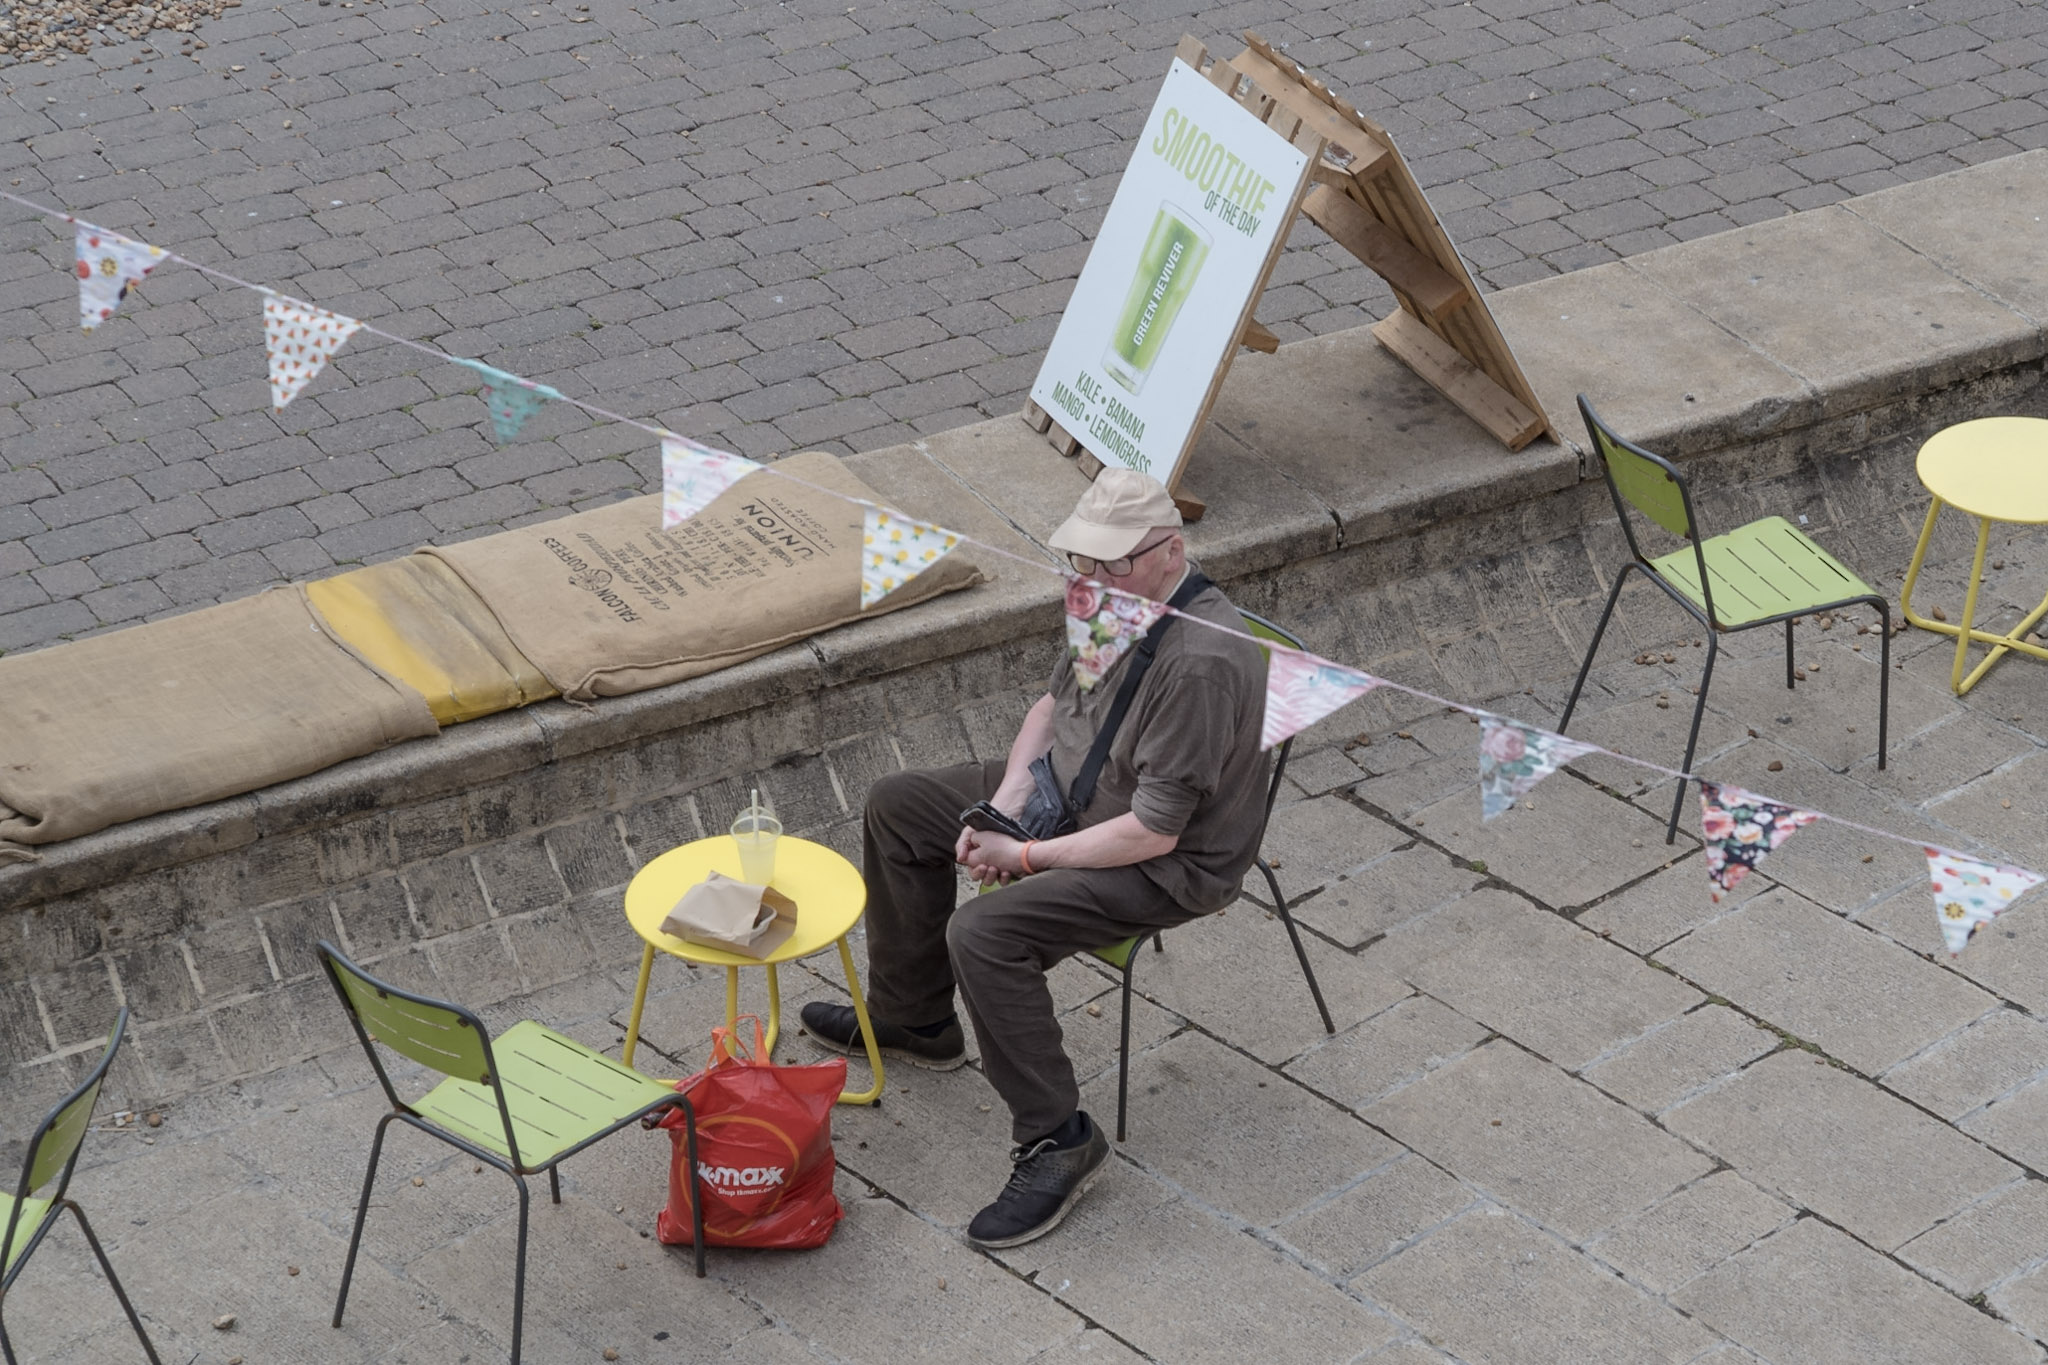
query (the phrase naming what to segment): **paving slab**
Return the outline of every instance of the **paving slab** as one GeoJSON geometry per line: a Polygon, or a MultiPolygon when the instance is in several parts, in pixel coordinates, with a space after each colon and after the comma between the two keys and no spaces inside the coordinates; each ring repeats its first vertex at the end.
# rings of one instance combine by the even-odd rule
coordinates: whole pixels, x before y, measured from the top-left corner
{"type": "Polygon", "coordinates": [[[1470,1214],[1407,1251],[1365,1273],[1356,1284],[1462,1358],[1511,1365],[1552,1365],[1560,1361],[1635,1365],[1692,1360],[1715,1342],[1697,1325],[1502,1210],[1490,1209],[1470,1214]]]}
{"type": "Polygon", "coordinates": [[[1823,394],[1821,409],[1827,415],[1856,411],[1903,387],[1936,389],[2039,354],[2040,335],[2028,320],[1903,245],[1897,239],[1837,205],[1801,215],[1759,223],[1684,246],[1663,248],[1633,258],[1629,266],[1724,327],[1823,394]],[[1803,282],[1829,273],[1843,279],[1884,278],[1886,289],[1874,294],[1810,290],[1803,282]]]}
{"type": "Polygon", "coordinates": [[[1470,1208],[1479,1196],[1425,1160],[1410,1153],[1393,1160],[1327,1202],[1278,1225],[1273,1231],[1290,1245],[1305,1253],[1313,1265],[1337,1279],[1348,1279],[1470,1208]]]}
{"type": "Polygon", "coordinates": [[[1723,1004],[1706,1004],[1663,1024],[1582,1073],[1585,1078],[1632,1106],[1653,1114],[1670,1107],[1698,1089],[1732,1073],[1780,1045],[1779,1037],[1723,1004]]]}
{"type": "Polygon", "coordinates": [[[1739,910],[1658,951],[1657,959],[1704,989],[1873,1076],[1990,1012],[1997,999],[1940,967],[1907,952],[1879,934],[1853,924],[1780,887],[1747,902],[1739,910]]]}
{"type": "Polygon", "coordinates": [[[1470,1185],[1576,1242],[1582,1241],[1711,1169],[1709,1160],[1592,1088],[1508,1043],[1494,1041],[1363,1111],[1365,1118],[1470,1185]]]}
{"type": "Polygon", "coordinates": [[[1590,1253],[1656,1293],[1666,1294],[1789,1222],[1794,1215],[1792,1208],[1729,1171],[1719,1171],[1680,1191],[1625,1222],[1587,1247],[1590,1253]]]}
{"type": "Polygon", "coordinates": [[[1486,875],[1460,866],[1440,850],[1417,843],[1385,855],[1341,877],[1292,908],[1297,920],[1344,947],[1354,948],[1369,942],[1397,926],[1457,899],[1479,885],[1486,875]]]}
{"type": "Polygon", "coordinates": [[[1476,776],[1468,789],[1425,808],[1415,819],[1426,822],[1431,841],[1556,908],[1581,906],[1659,867],[1669,857],[1661,821],[1567,774],[1556,774],[1492,822],[1482,822],[1476,776]]]}
{"type": "Polygon", "coordinates": [[[1437,912],[1439,950],[1388,966],[1421,990],[1568,1069],[1575,1069],[1701,1002],[1699,992],[1567,920],[1512,897],[1495,893],[1471,896],[1437,912]]]}
{"type": "Polygon", "coordinates": [[[1996,1289],[1988,1297],[1991,1304],[1997,1311],[2039,1341],[2048,1338],[2048,1274],[2037,1268],[1996,1289]]]}
{"type": "Polygon", "coordinates": [[[1973,175],[1899,186],[1860,198],[1850,210],[2030,318],[2048,322],[2048,257],[2044,257],[2040,208],[2048,193],[2048,152],[2037,150],[2002,159],[1973,175]]]}
{"type": "Polygon", "coordinates": [[[2048,1081],[2035,1080],[1959,1122],[1958,1127],[1994,1148],[2038,1171],[2048,1166],[2048,1128],[2044,1128],[2044,1120],[2048,1120],[2048,1081]]]}
{"type": "Polygon", "coordinates": [[[1191,1362],[1235,1362],[1253,1358],[1292,1362],[1346,1361],[1395,1339],[1396,1325],[1375,1307],[1330,1285],[1242,1231],[1199,1209],[1141,1173],[1123,1168],[1067,1220],[1074,1233],[1001,1253],[1004,1264],[1153,1359],[1191,1362]],[[1231,1305],[1228,1313],[1188,1312],[1198,1304],[1231,1305]]]}
{"type": "Polygon", "coordinates": [[[1730,1082],[1663,1114],[1663,1126],[1723,1160],[1763,1189],[1810,1209],[1883,1250],[1890,1251],[2018,1175],[2018,1168],[1961,1134],[1864,1081],[1796,1048],[1758,1061],[1730,1082]]]}
{"type": "MultiPolygon", "coordinates": [[[[1289,900],[1315,890],[1409,842],[1411,837],[1396,826],[1367,813],[1334,794],[1277,806],[1270,819],[1263,848],[1289,900]]],[[[1265,901],[1271,893],[1255,868],[1247,871],[1244,887],[1248,893],[1265,901]]]]}
{"type": "Polygon", "coordinates": [[[1779,1365],[1909,1365],[1934,1360],[1968,1360],[1989,1365],[2039,1361],[2039,1349],[2007,1327],[1947,1295],[1839,1231],[1810,1218],[1803,1220],[1674,1293],[1673,1301],[1711,1327],[1779,1365]]]}
{"type": "Polygon", "coordinates": [[[1295,1058],[1285,1068],[1289,1076],[1347,1106],[1359,1108],[1445,1064],[1487,1039],[1492,1031],[1428,996],[1415,994],[1295,1058]]]}
{"type": "MultiPolygon", "coordinates": [[[[1692,698],[1685,689],[1697,681],[1698,656],[1689,650],[1678,657],[1680,665],[1692,664],[1694,672],[1688,683],[1665,686],[1657,692],[1574,714],[1570,736],[1617,752],[1637,756],[1675,768],[1680,765],[1692,719],[1692,698]]],[[[1588,754],[1574,760],[1568,768],[1603,786],[1634,796],[1649,792],[1663,792],[1667,810],[1673,779],[1604,755],[1588,754]]],[[[1696,764],[1738,745],[1746,737],[1744,724],[1710,706],[1702,717],[1696,764]]]]}
{"type": "Polygon", "coordinates": [[[1962,1296],[1974,1295],[2037,1265],[2048,1256],[2048,1186],[2037,1180],[2021,1180],[1993,1194],[1899,1248],[1898,1257],[1962,1296]]]}
{"type": "MultiPolygon", "coordinates": [[[[1401,1148],[1351,1113],[1313,1095],[1199,1033],[1190,1030],[1133,1059],[1129,1139],[1120,1149],[1128,1158],[1212,1206],[1258,1227],[1272,1224],[1400,1154],[1401,1148]]],[[[1095,1115],[1105,1117],[1115,1112],[1115,1076],[1108,1074],[1083,1089],[1083,1104],[1095,1115]]]]}
{"type": "Polygon", "coordinates": [[[1697,844],[1666,846],[1673,862],[1580,912],[1576,922],[1638,953],[1650,953],[1702,925],[1731,912],[1748,900],[1773,886],[1766,873],[1751,873],[1718,903],[1712,900],[1703,857],[1697,844]]]}
{"type": "Polygon", "coordinates": [[[2019,1010],[1999,1009],[1885,1072],[1880,1078],[1885,1086],[1952,1122],[2048,1071],[2048,1026],[2019,1010]]]}

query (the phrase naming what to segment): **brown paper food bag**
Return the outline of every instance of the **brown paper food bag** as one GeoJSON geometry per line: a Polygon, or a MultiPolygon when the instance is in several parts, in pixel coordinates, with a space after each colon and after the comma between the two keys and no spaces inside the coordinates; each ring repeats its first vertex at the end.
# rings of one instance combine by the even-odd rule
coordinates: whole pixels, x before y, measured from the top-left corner
{"type": "Polygon", "coordinates": [[[791,937],[796,927],[796,903],[772,888],[743,882],[713,870],[704,881],[688,889],[661,925],[663,933],[697,944],[761,960],[771,954],[791,937]]]}
{"type": "Polygon", "coordinates": [[[705,675],[847,621],[880,614],[985,580],[963,545],[865,611],[859,603],[865,509],[847,497],[878,499],[832,455],[807,451],[776,462],[785,475],[760,470],[740,480],[699,513],[672,530],[662,530],[659,495],[630,499],[583,513],[420,553],[442,559],[485,602],[515,647],[571,700],[622,695],[705,675]]]}

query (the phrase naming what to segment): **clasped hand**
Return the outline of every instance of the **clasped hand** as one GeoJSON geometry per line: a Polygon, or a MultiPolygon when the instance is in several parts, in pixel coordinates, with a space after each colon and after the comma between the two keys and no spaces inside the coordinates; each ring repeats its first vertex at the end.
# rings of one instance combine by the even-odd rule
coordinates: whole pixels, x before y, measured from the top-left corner
{"type": "Polygon", "coordinates": [[[970,877],[983,886],[1004,885],[1025,874],[1022,860],[1024,844],[1004,834],[963,827],[956,842],[955,861],[968,870],[970,877]]]}

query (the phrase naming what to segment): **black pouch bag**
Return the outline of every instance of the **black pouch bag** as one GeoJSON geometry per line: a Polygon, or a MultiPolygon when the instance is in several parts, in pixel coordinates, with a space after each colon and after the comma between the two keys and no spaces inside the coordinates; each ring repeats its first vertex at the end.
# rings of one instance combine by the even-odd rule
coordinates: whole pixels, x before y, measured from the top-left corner
{"type": "MultiPolygon", "coordinates": [[[[1054,768],[1050,751],[1031,762],[1029,771],[1035,783],[1019,821],[1036,841],[1076,832],[1079,818],[1091,802],[1112,743],[1161,642],[1178,617],[1169,613],[1153,625],[1137,648],[1109,712],[1095,738],[1071,789],[1064,788],[1054,768]]],[[[1213,583],[1201,572],[1191,571],[1167,604],[1179,611],[1213,583]]]]}

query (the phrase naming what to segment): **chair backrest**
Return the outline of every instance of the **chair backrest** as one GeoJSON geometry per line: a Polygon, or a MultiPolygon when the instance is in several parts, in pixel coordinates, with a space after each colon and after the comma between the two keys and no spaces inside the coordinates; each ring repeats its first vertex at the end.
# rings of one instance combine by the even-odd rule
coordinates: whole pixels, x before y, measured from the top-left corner
{"type": "Polygon", "coordinates": [[[318,943],[318,955],[394,1108],[411,1111],[397,1095],[373,1043],[380,1043],[442,1075],[490,1087],[496,1098],[509,1150],[516,1164],[517,1152],[510,1118],[497,1074],[487,1030],[475,1014],[459,1005],[410,992],[369,975],[326,941],[318,943]]]}
{"type": "Polygon", "coordinates": [[[1632,505],[1652,522],[1687,541],[1693,548],[1709,618],[1714,618],[1709,580],[1687,482],[1670,461],[1620,437],[1596,414],[1588,398],[1580,393],[1577,401],[1593,445],[1601,458],[1603,473],[1632,554],[1647,567],[1650,561],[1637,540],[1628,509],[1632,505]]]}
{"type": "MultiPolygon", "coordinates": [[[[129,1012],[124,1006],[119,1013],[102,1056],[83,1082],[46,1116],[30,1138],[15,1202],[5,1230],[0,1230],[0,1268],[10,1264],[24,1202],[38,1190],[56,1182],[49,1199],[52,1205],[63,1199],[108,1070],[125,1033],[129,1012]]],[[[20,1228],[22,1237],[33,1235],[33,1228],[20,1228]]]]}
{"type": "MultiPolygon", "coordinates": [[[[1279,644],[1299,650],[1306,648],[1300,640],[1270,621],[1253,613],[1240,609],[1239,613],[1248,631],[1262,641],[1279,644]]],[[[1260,837],[1263,841],[1264,826],[1269,819],[1280,789],[1293,740],[1292,736],[1277,747],[1262,818],[1260,837]]],[[[1262,647],[1262,652],[1270,660],[1270,650],[1262,647]]]]}

